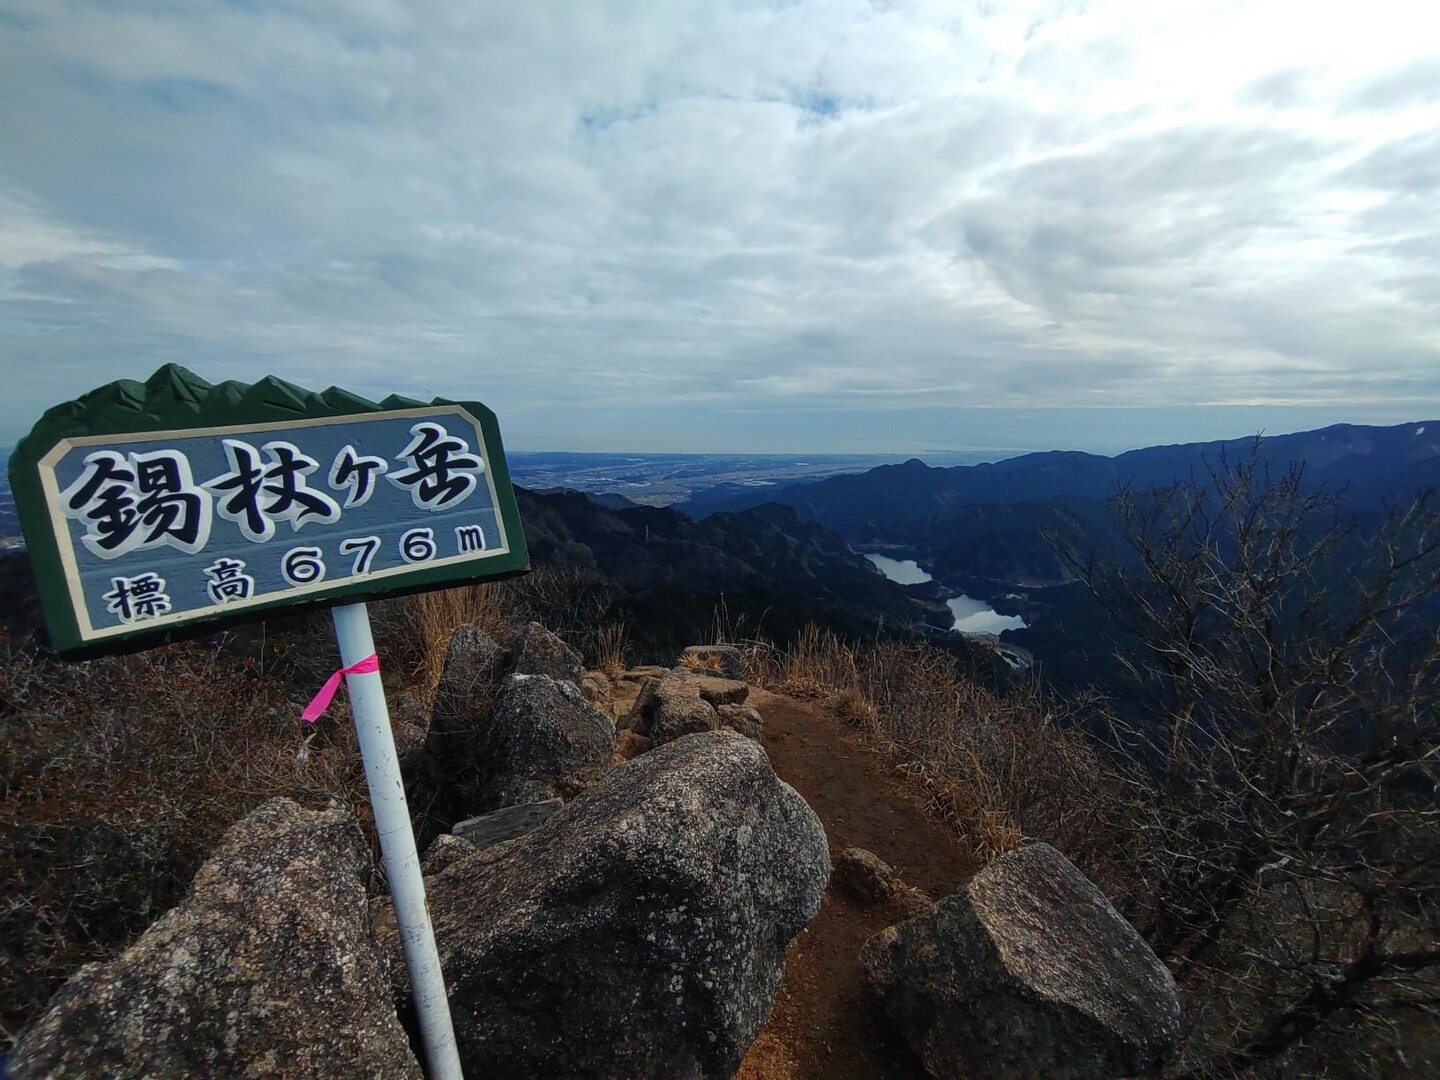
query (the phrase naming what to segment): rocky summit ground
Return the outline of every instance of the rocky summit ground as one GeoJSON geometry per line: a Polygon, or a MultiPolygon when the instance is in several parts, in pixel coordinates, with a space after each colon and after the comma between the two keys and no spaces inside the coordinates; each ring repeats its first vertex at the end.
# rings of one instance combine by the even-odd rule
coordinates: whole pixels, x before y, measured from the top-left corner
{"type": "MultiPolygon", "coordinates": [[[[740,1067],[737,1080],[888,1080],[926,1076],[917,1059],[888,1024],[870,991],[861,983],[860,948],[871,935],[910,916],[899,902],[867,905],[852,899],[833,884],[824,896],[819,914],[788,946],[784,979],[774,1011],[740,1067]]],[[[754,688],[746,701],[764,716],[763,744],[777,774],[803,796],[824,824],[833,858],[848,847],[862,847],[881,857],[906,882],[938,899],[954,891],[971,877],[976,865],[946,827],[927,816],[915,793],[886,761],[822,707],[754,688]]],[[[612,706],[622,713],[628,702],[619,700],[612,706]]]]}
{"type": "MultiPolygon", "coordinates": [[[[823,897],[820,913],[787,949],[785,976],[775,1010],[741,1066],[739,1080],[856,1080],[925,1076],[918,1062],[889,1026],[867,988],[862,985],[858,955],[868,936],[908,916],[897,904],[862,905],[832,886],[823,897]]],[[[976,867],[947,828],[927,817],[898,774],[835,719],[802,702],[757,690],[747,700],[765,717],[764,745],[779,776],[798,790],[824,823],[833,856],[848,847],[868,848],[895,869],[905,881],[938,898],[961,886],[976,867]]]]}
{"type": "MultiPolygon", "coordinates": [[[[860,1080],[925,1076],[918,1062],[889,1026],[861,979],[858,957],[862,944],[872,934],[908,916],[895,904],[866,906],[853,901],[832,885],[823,898],[820,914],[789,946],[782,988],[773,1014],[741,1066],[739,1080],[860,1080]]],[[[763,691],[753,691],[748,701],[765,717],[764,744],[776,773],[800,792],[824,823],[833,856],[848,847],[868,848],[896,870],[904,880],[938,898],[953,891],[968,879],[976,867],[950,832],[927,815],[886,760],[869,750],[837,720],[803,703],[763,691]]]]}

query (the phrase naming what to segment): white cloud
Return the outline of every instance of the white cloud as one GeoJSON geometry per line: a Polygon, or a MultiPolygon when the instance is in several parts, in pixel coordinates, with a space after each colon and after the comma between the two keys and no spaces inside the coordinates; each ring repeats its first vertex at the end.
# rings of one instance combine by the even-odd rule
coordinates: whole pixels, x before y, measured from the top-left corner
{"type": "Polygon", "coordinates": [[[992,5],[815,0],[801,3],[511,4],[349,2],[64,4],[26,0],[0,14],[0,329],[13,362],[41,372],[0,408],[0,433],[18,435],[45,407],[86,388],[176,359],[217,380],[275,373],[308,385],[484,398],[521,445],[684,447],[685,433],[610,428],[606,415],[634,408],[694,409],[693,445],[714,445],[731,410],[874,410],[872,440],[904,439],[906,410],[954,405],[1006,409],[1268,403],[1344,410],[1359,401],[1401,418],[1440,405],[1440,334],[1433,319],[1440,212],[1434,178],[1436,16],[1405,2],[1349,6],[1258,4],[1049,3],[992,5]]]}

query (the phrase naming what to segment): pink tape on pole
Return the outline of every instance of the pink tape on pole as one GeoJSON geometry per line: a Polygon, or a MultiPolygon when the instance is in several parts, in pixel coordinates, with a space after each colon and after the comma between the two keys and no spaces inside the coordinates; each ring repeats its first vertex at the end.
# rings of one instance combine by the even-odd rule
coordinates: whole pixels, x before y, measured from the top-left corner
{"type": "Polygon", "coordinates": [[[364,674],[377,672],[379,668],[378,656],[373,654],[352,665],[336,670],[327,680],[302,713],[302,720],[307,723],[314,723],[327,709],[339,687],[342,678],[349,674],[364,674]]]}

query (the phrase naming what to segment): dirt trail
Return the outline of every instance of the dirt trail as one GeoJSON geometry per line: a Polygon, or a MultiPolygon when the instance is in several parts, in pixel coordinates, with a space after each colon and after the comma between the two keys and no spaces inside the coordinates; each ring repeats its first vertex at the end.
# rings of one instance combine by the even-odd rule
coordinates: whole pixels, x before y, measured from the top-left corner
{"type": "MultiPolygon", "coordinates": [[[[885,1025],[876,1005],[861,982],[857,958],[862,944],[871,934],[906,917],[896,906],[863,907],[827,890],[818,917],[788,946],[784,979],[774,1012],[739,1070],[739,1080],[863,1080],[924,1076],[918,1062],[885,1025]]],[[[797,789],[817,813],[827,832],[832,856],[849,846],[866,847],[901,873],[903,879],[939,899],[968,879],[975,867],[947,829],[932,821],[903,789],[898,777],[836,720],[793,700],[754,689],[748,700],[765,718],[764,744],[778,775],[797,789]]]]}

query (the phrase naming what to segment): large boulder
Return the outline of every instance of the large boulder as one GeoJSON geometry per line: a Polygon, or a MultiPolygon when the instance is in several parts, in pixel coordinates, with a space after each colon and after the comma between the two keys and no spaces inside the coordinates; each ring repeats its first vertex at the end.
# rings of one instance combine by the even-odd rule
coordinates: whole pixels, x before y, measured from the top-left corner
{"type": "Polygon", "coordinates": [[[837,887],[851,899],[865,905],[883,904],[895,898],[901,888],[899,874],[870,850],[849,846],[836,857],[831,882],[832,887],[837,887]]]}
{"type": "Polygon", "coordinates": [[[492,710],[481,750],[478,809],[483,812],[526,802],[537,802],[556,797],[571,798],[610,767],[616,730],[610,718],[587,702],[576,684],[542,675],[510,674],[504,679],[492,710]]]}
{"type": "Polygon", "coordinates": [[[928,914],[880,932],[862,948],[861,966],[888,1014],[934,1077],[1023,1077],[1105,1078],[1157,1072],[1177,1052],[1182,1020],[1175,982],[1141,937],[1088,879],[1050,845],[1034,844],[998,858],[928,914]]]}
{"type": "Polygon", "coordinates": [[[510,674],[546,675],[554,679],[572,682],[579,686],[585,676],[581,655],[538,622],[530,622],[517,637],[510,651],[510,674]]]}
{"type": "Polygon", "coordinates": [[[635,730],[645,732],[657,746],[689,734],[716,730],[722,725],[715,707],[702,696],[702,679],[690,673],[678,671],[666,675],[653,687],[653,691],[647,698],[643,687],[641,696],[646,698],[645,708],[648,713],[647,723],[635,725],[635,730]]]}
{"type": "MultiPolygon", "coordinates": [[[[501,860],[461,859],[427,884],[465,1074],[499,1078],[523,1077],[729,1079],[769,1014],[781,979],[786,943],[816,914],[828,875],[827,842],[819,820],[795,791],[776,777],[763,751],[751,741],[727,731],[683,738],[618,767],[535,831],[516,841],[501,860]]],[[[377,933],[397,958],[400,946],[391,921],[381,918],[377,933]]]]}
{"type": "Polygon", "coordinates": [[[721,725],[758,742],[763,740],[764,725],[763,716],[755,709],[747,705],[737,704],[723,704],[716,709],[721,725]]]}
{"type": "Polygon", "coordinates": [[[365,890],[372,866],[366,845],[349,811],[310,812],[287,799],[273,799],[231,828],[196,876],[189,894],[114,961],[82,967],[58,992],[43,1015],[20,1038],[9,1061],[11,1077],[136,1078],[339,1076],[421,1078],[421,1073],[396,1014],[386,964],[371,940],[365,890]]]}
{"type": "Polygon", "coordinates": [[[717,708],[726,705],[743,704],[748,696],[749,690],[748,684],[740,680],[700,675],[697,680],[699,693],[702,698],[717,708]]]}

